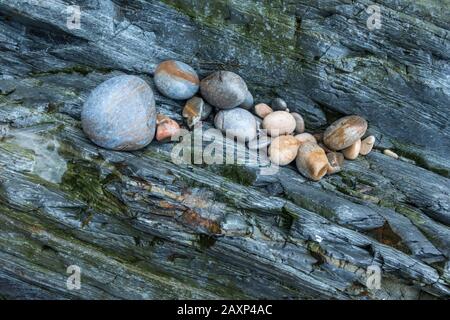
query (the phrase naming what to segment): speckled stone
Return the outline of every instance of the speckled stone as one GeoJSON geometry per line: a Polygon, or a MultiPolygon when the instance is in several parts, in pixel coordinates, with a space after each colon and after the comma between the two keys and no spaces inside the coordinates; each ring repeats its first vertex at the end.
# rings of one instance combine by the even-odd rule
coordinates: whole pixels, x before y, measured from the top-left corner
{"type": "Polygon", "coordinates": [[[129,75],[122,75],[110,79],[102,83],[91,92],[84,104],[81,114],[81,122],[83,130],[88,137],[97,145],[107,149],[128,151],[141,149],[150,143],[153,139],[155,134],[156,118],[156,111],[153,91],[145,81],[138,77],[129,75]]]}
{"type": "Polygon", "coordinates": [[[244,109],[240,108],[235,108],[230,110],[222,110],[216,114],[214,121],[215,127],[225,133],[229,137],[235,137],[241,141],[248,141],[252,140],[256,137],[257,133],[257,126],[256,121],[253,115],[248,111],[244,109]]]}
{"type": "Polygon", "coordinates": [[[168,60],[159,64],[154,75],[154,81],[157,88],[164,96],[177,100],[182,100],[192,98],[198,91],[200,82],[197,74],[193,68],[183,62],[172,60],[168,60]]]}
{"type": "Polygon", "coordinates": [[[242,104],[246,99],[248,90],[245,81],[238,75],[232,72],[226,71],[217,71],[202,80],[200,86],[201,93],[204,99],[213,106],[214,106],[220,109],[232,109],[242,104]]]}

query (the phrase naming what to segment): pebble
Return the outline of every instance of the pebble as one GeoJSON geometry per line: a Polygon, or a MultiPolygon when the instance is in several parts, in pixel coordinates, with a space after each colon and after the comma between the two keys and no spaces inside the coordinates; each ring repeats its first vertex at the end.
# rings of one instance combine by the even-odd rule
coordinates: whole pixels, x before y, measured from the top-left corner
{"type": "Polygon", "coordinates": [[[277,137],[273,139],[268,150],[271,162],[277,165],[283,166],[288,164],[295,160],[298,150],[300,143],[296,138],[290,135],[283,135],[277,137]]]}
{"type": "Polygon", "coordinates": [[[189,100],[186,103],[182,113],[183,117],[185,118],[189,128],[195,127],[195,124],[202,120],[204,120],[210,115],[212,111],[212,107],[208,104],[200,97],[194,97],[189,100]]]}
{"type": "Polygon", "coordinates": [[[301,115],[297,113],[293,112],[291,114],[294,118],[296,122],[295,133],[300,134],[304,132],[305,130],[305,126],[304,121],[301,115]]]}
{"type": "Polygon", "coordinates": [[[336,121],[327,128],[323,136],[323,141],[330,149],[338,151],[349,147],[362,137],[365,133],[367,129],[367,121],[359,116],[353,115],[344,117],[336,121]]]}
{"type": "Polygon", "coordinates": [[[315,181],[319,181],[328,171],[330,165],[329,164],[327,156],[324,150],[315,143],[307,141],[307,142],[300,144],[296,161],[296,165],[299,172],[304,176],[315,181]]]}
{"type": "Polygon", "coordinates": [[[386,155],[395,159],[399,159],[399,156],[394,152],[388,149],[386,149],[382,152],[386,155]]]}
{"type": "Polygon", "coordinates": [[[256,114],[261,118],[263,119],[269,114],[273,112],[272,108],[266,104],[262,103],[255,105],[254,109],[256,114]]]}
{"type": "Polygon", "coordinates": [[[265,135],[261,135],[248,142],[248,145],[247,145],[250,150],[256,150],[266,148],[270,145],[272,141],[271,138],[265,135]]]}
{"type": "Polygon", "coordinates": [[[360,152],[361,146],[361,139],[358,139],[356,142],[349,147],[343,150],[342,151],[343,154],[345,158],[349,160],[353,160],[357,158],[360,152]]]}
{"type": "Polygon", "coordinates": [[[344,156],[342,153],[338,152],[329,152],[331,153],[327,153],[327,158],[330,165],[327,171],[328,174],[333,174],[341,171],[344,161],[344,156]]]}
{"type": "Polygon", "coordinates": [[[246,97],[244,101],[239,107],[244,109],[249,110],[254,106],[254,100],[253,96],[250,91],[247,91],[246,97]]]}
{"type": "Polygon", "coordinates": [[[317,142],[314,136],[308,133],[303,133],[295,135],[295,138],[301,143],[307,142],[307,141],[315,143],[317,143],[317,142]]]}
{"type": "Polygon", "coordinates": [[[81,114],[81,122],[83,130],[90,140],[99,146],[107,149],[128,151],[142,149],[153,140],[155,134],[156,118],[156,112],[154,95],[152,90],[148,84],[142,79],[136,76],[128,75],[121,75],[109,79],[99,85],[90,93],[83,106],[81,114]]]}
{"type": "Polygon", "coordinates": [[[283,99],[279,98],[272,99],[271,106],[274,111],[286,111],[287,109],[287,104],[283,99]]]}
{"type": "Polygon", "coordinates": [[[314,133],[313,135],[316,140],[318,143],[323,142],[323,133],[314,133]]]}
{"type": "Polygon", "coordinates": [[[227,137],[236,137],[240,141],[251,141],[256,137],[257,133],[257,126],[255,118],[253,114],[246,110],[241,108],[235,108],[230,110],[222,110],[217,113],[214,120],[215,127],[225,133],[227,137]]]}
{"type": "Polygon", "coordinates": [[[164,115],[160,114],[158,114],[157,119],[156,140],[159,141],[164,141],[171,140],[171,138],[179,133],[180,129],[180,127],[178,123],[174,120],[164,115]]]}
{"type": "Polygon", "coordinates": [[[173,60],[168,60],[159,64],[154,75],[154,82],[159,91],[166,97],[177,100],[184,100],[193,97],[198,91],[200,82],[197,74],[192,67],[182,62],[173,60]]]}
{"type": "Polygon", "coordinates": [[[267,130],[268,134],[273,137],[281,135],[290,134],[295,131],[296,123],[295,119],[290,113],[283,111],[274,111],[266,116],[263,120],[263,128],[267,130]]]}
{"type": "Polygon", "coordinates": [[[366,155],[370,153],[373,148],[374,144],[376,140],[375,136],[372,135],[367,137],[363,140],[362,141],[361,145],[360,154],[365,156],[366,155]]]}
{"type": "Polygon", "coordinates": [[[217,71],[202,80],[200,86],[201,94],[206,101],[212,105],[220,109],[232,109],[244,103],[247,97],[248,89],[244,80],[238,75],[232,72],[226,71],[217,71]]]}

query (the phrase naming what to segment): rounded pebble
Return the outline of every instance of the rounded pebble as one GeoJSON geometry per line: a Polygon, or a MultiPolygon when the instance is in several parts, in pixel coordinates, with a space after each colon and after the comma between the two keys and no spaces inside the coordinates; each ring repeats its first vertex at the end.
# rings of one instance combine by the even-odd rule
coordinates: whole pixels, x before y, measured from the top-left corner
{"type": "Polygon", "coordinates": [[[154,75],[154,81],[157,88],[164,96],[177,100],[184,100],[193,97],[198,91],[200,82],[197,74],[193,68],[183,62],[172,60],[168,60],[159,64],[154,75]]]}
{"type": "Polygon", "coordinates": [[[182,114],[184,118],[185,118],[189,128],[194,127],[196,123],[197,123],[201,120],[205,120],[209,116],[212,111],[212,107],[208,104],[200,97],[193,97],[187,101],[184,108],[182,114]]]}
{"type": "Polygon", "coordinates": [[[172,137],[178,134],[180,127],[178,123],[174,120],[164,115],[158,114],[157,120],[156,139],[158,141],[164,141],[171,140],[172,137]]]}
{"type": "Polygon", "coordinates": [[[268,134],[273,137],[286,134],[291,134],[295,130],[296,124],[295,118],[289,113],[284,111],[274,111],[266,116],[263,120],[263,128],[267,130],[268,134]]]}
{"type": "Polygon", "coordinates": [[[256,137],[257,133],[257,126],[256,121],[253,114],[246,110],[241,108],[237,108],[229,110],[222,110],[217,113],[214,120],[215,127],[225,133],[227,137],[236,137],[240,141],[248,141],[252,140],[256,137]]]}
{"type": "Polygon", "coordinates": [[[323,140],[324,142],[330,149],[338,151],[349,147],[353,144],[364,135],[367,129],[367,121],[359,116],[353,115],[344,117],[336,121],[328,127],[324,133],[323,140]]]}
{"type": "Polygon", "coordinates": [[[277,165],[283,166],[288,164],[295,160],[298,150],[300,143],[296,138],[290,135],[283,135],[277,137],[273,139],[268,150],[271,162],[277,165]]]}
{"type": "Polygon", "coordinates": [[[360,154],[365,156],[366,155],[370,153],[373,148],[374,144],[376,140],[374,136],[372,135],[370,136],[369,136],[363,140],[362,141],[361,145],[360,154]]]}
{"type": "Polygon", "coordinates": [[[342,151],[343,154],[345,158],[349,160],[353,160],[357,158],[360,152],[361,146],[361,139],[358,139],[356,142],[349,147],[343,150],[342,151]]]}
{"type": "Polygon", "coordinates": [[[323,149],[321,148],[315,143],[308,141],[302,144],[301,143],[298,150],[298,154],[296,160],[296,165],[299,172],[304,176],[315,181],[319,180],[327,173],[329,168],[329,164],[328,159],[323,149]]]}
{"type": "Polygon", "coordinates": [[[271,138],[265,135],[261,135],[263,136],[259,136],[248,142],[248,148],[252,150],[254,150],[266,148],[270,145],[272,141],[271,138]]]}
{"type": "Polygon", "coordinates": [[[257,115],[261,118],[263,119],[269,114],[273,112],[272,108],[266,104],[262,103],[255,105],[254,109],[256,114],[257,115]]]}
{"type": "Polygon", "coordinates": [[[155,134],[156,118],[156,112],[154,95],[152,90],[148,84],[142,79],[136,76],[126,75],[121,75],[105,81],[95,88],[88,97],[83,106],[81,114],[81,122],[83,130],[90,140],[99,146],[107,149],[128,151],[141,149],[150,143],[153,139],[155,134]]]}
{"type": "Polygon", "coordinates": [[[272,99],[271,106],[274,111],[286,111],[287,109],[287,104],[283,99],[279,98],[272,99]]]}
{"type": "Polygon", "coordinates": [[[291,114],[294,118],[296,122],[296,126],[295,131],[297,134],[300,134],[304,132],[305,128],[305,126],[304,121],[301,115],[297,113],[293,112],[291,114]]]}
{"type": "Polygon", "coordinates": [[[307,142],[307,141],[315,143],[317,143],[317,142],[314,136],[308,133],[303,133],[295,135],[295,138],[301,143],[307,142]]]}
{"type": "Polygon", "coordinates": [[[394,152],[388,149],[386,149],[382,152],[386,155],[395,159],[399,159],[399,156],[394,152]]]}
{"type": "Polygon", "coordinates": [[[220,109],[232,109],[242,104],[246,100],[248,91],[245,81],[238,75],[232,72],[226,71],[218,71],[201,80],[200,86],[201,94],[206,101],[212,105],[220,109]]]}

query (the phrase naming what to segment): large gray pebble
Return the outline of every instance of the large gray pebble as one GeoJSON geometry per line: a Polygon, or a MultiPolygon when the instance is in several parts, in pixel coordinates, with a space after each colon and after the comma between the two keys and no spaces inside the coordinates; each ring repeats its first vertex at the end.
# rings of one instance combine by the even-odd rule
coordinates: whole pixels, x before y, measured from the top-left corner
{"type": "Polygon", "coordinates": [[[102,83],[92,91],[84,104],[81,115],[81,121],[82,127],[87,136],[96,144],[104,148],[115,150],[135,150],[143,148],[153,140],[155,134],[156,120],[156,111],[153,91],[144,80],[136,76],[126,75],[122,75],[110,79],[102,83]]]}
{"type": "Polygon", "coordinates": [[[217,71],[202,80],[200,86],[201,93],[204,99],[210,104],[220,109],[232,109],[242,104],[246,100],[248,91],[245,81],[238,75],[232,72],[226,71],[217,71]]]}

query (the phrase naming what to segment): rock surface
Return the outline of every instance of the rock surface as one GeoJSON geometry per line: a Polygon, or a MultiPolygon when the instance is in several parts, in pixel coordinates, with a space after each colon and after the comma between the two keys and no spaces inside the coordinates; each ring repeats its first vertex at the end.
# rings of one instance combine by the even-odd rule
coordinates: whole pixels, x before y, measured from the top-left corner
{"type": "MultiPolygon", "coordinates": [[[[0,298],[162,299],[167,298],[267,298],[384,299],[435,298],[448,299],[450,292],[449,276],[450,234],[450,134],[448,106],[450,102],[449,23],[445,2],[437,0],[422,1],[390,0],[353,2],[345,0],[305,1],[194,1],[178,0],[150,1],[81,1],[80,29],[68,24],[67,8],[73,1],[22,1],[5,0],[0,2],[0,243],[0,298]],[[151,80],[156,65],[165,59],[175,59],[192,65],[202,78],[217,70],[230,70],[243,76],[257,102],[283,96],[291,111],[303,115],[307,130],[320,131],[344,115],[357,114],[369,120],[369,133],[378,139],[370,155],[346,162],[342,171],[316,183],[307,181],[291,166],[283,167],[275,175],[264,175],[253,165],[175,165],[170,159],[172,144],[151,143],[146,149],[128,154],[100,149],[87,140],[80,128],[80,110],[90,91],[103,81],[123,73],[141,76],[154,88],[158,111],[180,122],[183,104],[158,95],[151,80]],[[68,265],[81,267],[82,290],[69,290],[66,286],[68,265]],[[366,7],[374,4],[381,6],[381,29],[368,30],[366,7]],[[381,268],[381,289],[373,290],[366,287],[366,269],[374,264],[381,268]],[[386,147],[400,154],[399,161],[381,154],[386,147]]],[[[236,149],[236,155],[248,154],[247,150],[236,149]]]]}

